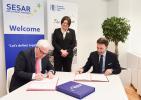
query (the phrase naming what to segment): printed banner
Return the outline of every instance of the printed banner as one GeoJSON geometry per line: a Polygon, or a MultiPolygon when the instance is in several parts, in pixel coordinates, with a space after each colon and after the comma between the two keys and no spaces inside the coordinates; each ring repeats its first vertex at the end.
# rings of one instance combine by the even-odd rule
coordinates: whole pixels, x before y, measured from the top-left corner
{"type": "MultiPolygon", "coordinates": [[[[67,16],[69,16],[71,18],[72,22],[70,28],[74,29],[76,34],[76,39],[77,37],[77,29],[78,21],[77,23],[78,19],[77,21],[78,13],[78,9],[76,4],[72,3],[62,2],[58,1],[54,1],[48,0],[47,3],[47,16],[48,14],[47,19],[47,34],[48,32],[47,37],[48,39],[51,43],[52,33],[54,32],[55,28],[57,28],[61,27],[61,21],[62,17],[67,16]]],[[[74,48],[74,53],[73,62],[72,66],[78,66],[76,65],[77,63],[77,47],[74,48]]]]}
{"type": "Polygon", "coordinates": [[[43,1],[41,0],[3,0],[3,9],[4,27],[4,33],[5,49],[6,67],[7,68],[12,67],[14,66],[16,57],[19,52],[20,51],[26,49],[30,47],[34,47],[37,41],[40,39],[44,38],[44,10],[43,1]]]}

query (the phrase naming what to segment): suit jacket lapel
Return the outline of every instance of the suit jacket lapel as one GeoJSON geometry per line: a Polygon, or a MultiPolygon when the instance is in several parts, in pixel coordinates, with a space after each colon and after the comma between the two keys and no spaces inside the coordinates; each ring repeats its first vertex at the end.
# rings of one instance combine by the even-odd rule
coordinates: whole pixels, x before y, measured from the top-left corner
{"type": "Polygon", "coordinates": [[[35,49],[34,47],[31,51],[31,63],[33,67],[33,71],[35,72],[35,61],[36,63],[35,58],[35,49]]]}
{"type": "Polygon", "coordinates": [[[105,65],[105,70],[108,66],[108,61],[109,63],[108,58],[109,60],[108,55],[108,50],[106,53],[105,65]]]}
{"type": "Polygon", "coordinates": [[[59,32],[58,36],[61,40],[65,40],[63,38],[63,34],[60,27],[60,32],[59,32]]]}
{"type": "Polygon", "coordinates": [[[99,55],[97,51],[96,61],[97,59],[96,63],[98,67],[99,65],[99,55]]]}

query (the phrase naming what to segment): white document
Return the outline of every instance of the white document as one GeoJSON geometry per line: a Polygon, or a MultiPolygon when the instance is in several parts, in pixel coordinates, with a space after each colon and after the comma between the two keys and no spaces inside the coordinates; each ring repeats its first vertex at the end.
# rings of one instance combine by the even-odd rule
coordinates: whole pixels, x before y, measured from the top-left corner
{"type": "Polygon", "coordinates": [[[89,81],[102,82],[108,82],[109,81],[107,77],[108,76],[106,76],[103,74],[95,74],[87,73],[83,73],[81,74],[77,74],[74,79],[76,81],[89,81]]]}
{"type": "Polygon", "coordinates": [[[107,77],[108,76],[106,76],[103,74],[91,74],[91,80],[93,81],[104,82],[108,82],[109,81],[107,77]]]}
{"type": "Polygon", "coordinates": [[[52,78],[54,79],[50,79],[46,78],[40,81],[36,81],[35,79],[35,81],[31,81],[28,86],[27,91],[43,91],[56,90],[56,88],[58,81],[59,78],[57,77],[52,78]]]}
{"type": "Polygon", "coordinates": [[[90,73],[81,73],[83,74],[78,74],[76,75],[74,80],[77,81],[91,81],[90,73]]]}

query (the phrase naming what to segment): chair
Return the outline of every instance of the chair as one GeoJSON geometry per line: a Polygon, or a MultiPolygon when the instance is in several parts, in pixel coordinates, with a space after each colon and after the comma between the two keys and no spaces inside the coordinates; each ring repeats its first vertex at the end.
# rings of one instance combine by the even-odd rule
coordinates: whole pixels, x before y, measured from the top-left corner
{"type": "Polygon", "coordinates": [[[9,88],[12,76],[14,72],[14,67],[10,67],[12,68],[8,68],[7,71],[7,85],[6,83],[7,87],[6,85],[7,89],[6,87],[7,91],[7,95],[9,92],[9,88]]]}

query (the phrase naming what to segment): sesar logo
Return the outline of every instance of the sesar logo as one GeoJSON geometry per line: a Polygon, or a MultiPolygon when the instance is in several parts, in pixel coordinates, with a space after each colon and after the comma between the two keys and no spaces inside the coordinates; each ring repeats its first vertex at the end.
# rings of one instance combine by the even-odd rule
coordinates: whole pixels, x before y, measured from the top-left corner
{"type": "Polygon", "coordinates": [[[78,85],[71,86],[70,89],[72,91],[74,91],[82,86],[82,84],[76,84],[78,85]]]}
{"type": "Polygon", "coordinates": [[[30,14],[31,12],[31,7],[27,5],[25,6],[26,5],[13,4],[6,4],[6,11],[8,12],[21,13],[30,14]]]}

